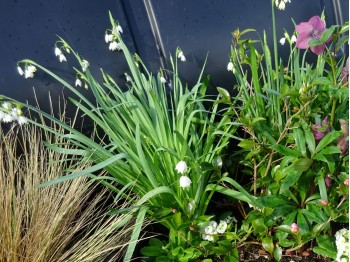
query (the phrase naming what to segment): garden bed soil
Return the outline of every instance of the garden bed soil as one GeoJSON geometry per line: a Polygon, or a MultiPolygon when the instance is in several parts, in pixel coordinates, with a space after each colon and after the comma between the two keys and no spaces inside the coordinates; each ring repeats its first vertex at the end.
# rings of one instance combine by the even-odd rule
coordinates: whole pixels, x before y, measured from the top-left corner
{"type": "MultiPolygon", "coordinates": [[[[261,249],[257,246],[246,246],[239,249],[239,261],[242,262],[254,261],[259,262],[270,262],[275,261],[266,251],[261,249]]],[[[282,262],[293,262],[291,261],[298,262],[328,262],[332,261],[328,258],[323,257],[317,254],[313,253],[311,249],[309,249],[309,250],[297,253],[295,252],[288,255],[283,255],[281,261],[282,262]]]]}

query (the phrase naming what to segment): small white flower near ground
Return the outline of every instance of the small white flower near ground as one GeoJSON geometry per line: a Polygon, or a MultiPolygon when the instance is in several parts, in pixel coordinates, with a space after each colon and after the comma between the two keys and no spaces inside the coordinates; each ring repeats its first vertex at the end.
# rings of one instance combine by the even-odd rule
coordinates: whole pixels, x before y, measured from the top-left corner
{"type": "Polygon", "coordinates": [[[2,104],[2,108],[3,108],[7,110],[11,109],[11,104],[7,102],[5,102],[2,104]]]}
{"type": "Polygon", "coordinates": [[[221,220],[216,229],[217,233],[222,234],[226,231],[227,227],[227,222],[223,220],[221,220]]]}
{"type": "Polygon", "coordinates": [[[180,187],[184,189],[185,188],[186,188],[190,187],[191,183],[192,183],[190,178],[186,176],[181,176],[179,181],[180,187]]]}
{"type": "Polygon", "coordinates": [[[282,0],[279,5],[278,8],[280,10],[285,10],[285,2],[282,0]]]}
{"type": "Polygon", "coordinates": [[[168,81],[162,76],[160,78],[160,82],[164,84],[165,83],[168,81]]]}
{"type": "Polygon", "coordinates": [[[19,74],[22,76],[24,75],[24,73],[23,69],[19,66],[17,68],[19,74]]]}
{"type": "Polygon", "coordinates": [[[77,86],[82,87],[82,82],[78,77],[75,82],[75,86],[77,87],[79,87],[77,86]]]}
{"type": "Polygon", "coordinates": [[[195,201],[194,200],[190,201],[187,205],[186,210],[189,214],[190,213],[194,210],[195,206],[195,201]]]}

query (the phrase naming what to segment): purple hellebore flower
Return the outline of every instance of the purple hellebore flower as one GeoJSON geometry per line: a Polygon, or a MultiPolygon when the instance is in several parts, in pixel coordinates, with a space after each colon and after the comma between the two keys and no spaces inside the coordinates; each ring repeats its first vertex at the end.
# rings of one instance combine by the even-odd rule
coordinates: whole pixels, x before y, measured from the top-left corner
{"type": "Polygon", "coordinates": [[[295,26],[297,33],[298,31],[298,35],[296,43],[296,47],[300,49],[306,49],[310,47],[310,48],[312,52],[318,55],[322,54],[325,48],[327,43],[331,40],[331,37],[324,43],[320,45],[309,47],[309,41],[312,40],[318,40],[321,38],[322,34],[326,29],[326,26],[325,21],[321,20],[322,19],[318,16],[314,16],[307,22],[303,22],[295,26]]]}
{"type": "Polygon", "coordinates": [[[328,117],[325,117],[321,124],[316,124],[312,125],[312,132],[315,139],[315,141],[320,141],[326,134],[330,132],[330,127],[328,121],[328,117]]]}

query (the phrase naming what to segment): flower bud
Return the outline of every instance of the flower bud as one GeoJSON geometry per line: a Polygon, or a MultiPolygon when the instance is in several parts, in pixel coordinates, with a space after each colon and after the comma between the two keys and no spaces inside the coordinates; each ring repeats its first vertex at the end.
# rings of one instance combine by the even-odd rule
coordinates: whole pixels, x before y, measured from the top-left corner
{"type": "Polygon", "coordinates": [[[321,124],[314,124],[312,127],[312,132],[314,137],[316,141],[320,141],[329,131],[330,133],[330,127],[328,121],[328,117],[325,117],[321,124]]]}
{"type": "Polygon", "coordinates": [[[331,186],[331,180],[332,180],[327,174],[325,178],[325,183],[328,188],[331,186]]]}
{"type": "Polygon", "coordinates": [[[345,179],[343,183],[345,184],[343,185],[349,186],[349,179],[347,179],[349,178],[345,179]]]}
{"type": "Polygon", "coordinates": [[[320,199],[320,203],[324,206],[327,206],[328,205],[328,201],[323,199],[321,201],[320,199]]]}
{"type": "Polygon", "coordinates": [[[299,228],[297,224],[295,223],[293,223],[290,227],[291,232],[294,233],[298,233],[299,232],[299,228]]]}
{"type": "Polygon", "coordinates": [[[175,213],[173,214],[177,213],[177,211],[174,207],[174,209],[172,209],[172,213],[175,213]]]}

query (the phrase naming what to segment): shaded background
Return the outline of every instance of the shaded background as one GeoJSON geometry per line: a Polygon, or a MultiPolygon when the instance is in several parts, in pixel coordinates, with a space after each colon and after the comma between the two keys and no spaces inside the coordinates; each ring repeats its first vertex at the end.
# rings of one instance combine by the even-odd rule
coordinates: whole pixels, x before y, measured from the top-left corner
{"type": "MultiPolygon", "coordinates": [[[[108,46],[104,41],[104,31],[110,27],[108,11],[112,12],[114,18],[119,21],[124,30],[123,38],[131,50],[137,52],[151,71],[156,72],[160,68],[169,68],[169,53],[174,54],[177,46],[181,47],[187,59],[187,63],[181,63],[180,73],[184,82],[192,83],[196,81],[208,53],[208,59],[205,74],[210,74],[212,87],[221,86],[232,91],[233,77],[226,69],[230,54],[231,32],[237,29],[255,28],[261,35],[265,29],[271,42],[271,9],[269,0],[197,0],[193,1],[177,0],[60,0],[0,0],[0,53],[1,57],[0,78],[0,94],[34,104],[33,88],[34,86],[41,108],[48,110],[48,92],[50,92],[57,107],[57,97],[63,93],[63,86],[43,73],[38,71],[33,79],[25,79],[18,75],[16,62],[25,58],[31,59],[46,67],[74,85],[75,75],[71,67],[75,65],[71,56],[67,56],[68,63],[60,63],[54,55],[54,44],[58,35],[65,39],[77,52],[90,62],[92,73],[100,80],[100,68],[112,76],[122,85],[125,81],[126,64],[121,53],[108,51],[108,46]]],[[[292,4],[287,4],[285,12],[276,10],[277,38],[283,37],[284,28],[291,34],[294,28],[291,18],[297,23],[308,21],[311,16],[320,15],[324,9],[328,25],[342,23],[348,20],[349,1],[345,0],[292,0],[292,4]]],[[[289,46],[280,46],[281,57],[287,57],[289,46]]],[[[89,91],[84,91],[86,95],[91,97],[89,91]]],[[[66,90],[66,96],[71,95],[66,90]]]]}

